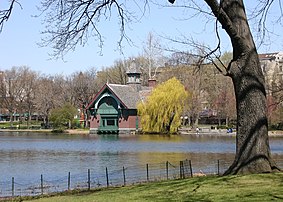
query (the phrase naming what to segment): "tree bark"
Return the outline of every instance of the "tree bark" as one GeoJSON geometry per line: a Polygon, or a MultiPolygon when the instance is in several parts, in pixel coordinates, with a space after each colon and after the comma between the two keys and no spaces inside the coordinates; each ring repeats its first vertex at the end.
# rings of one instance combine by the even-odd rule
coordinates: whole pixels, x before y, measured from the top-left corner
{"type": "Polygon", "coordinates": [[[261,69],[257,52],[248,23],[243,2],[243,0],[221,0],[219,5],[216,0],[206,0],[206,2],[211,8],[217,19],[230,37],[233,48],[233,59],[230,63],[228,69],[228,74],[232,79],[236,98],[237,120],[236,153],[234,162],[224,174],[234,174],[257,173],[271,172],[278,169],[272,159],[269,145],[266,96],[264,76],[261,69]]]}
{"type": "Polygon", "coordinates": [[[245,53],[235,61],[232,62],[230,68],[230,74],[233,81],[236,99],[237,115],[237,125],[236,148],[236,154],[234,162],[224,174],[254,173],[270,172],[277,168],[271,158],[268,136],[268,129],[267,112],[266,97],[264,83],[264,78],[260,68],[258,56],[256,50],[252,49],[249,53],[245,53]]]}

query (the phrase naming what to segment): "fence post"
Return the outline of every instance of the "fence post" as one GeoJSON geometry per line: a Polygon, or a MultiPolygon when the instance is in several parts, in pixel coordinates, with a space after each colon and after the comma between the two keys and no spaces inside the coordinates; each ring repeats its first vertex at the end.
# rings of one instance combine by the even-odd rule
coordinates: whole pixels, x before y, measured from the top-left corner
{"type": "Polygon", "coordinates": [[[15,189],[14,184],[14,177],[12,177],[12,197],[14,197],[14,193],[15,189]]]}
{"type": "Polygon", "coordinates": [[[185,163],[186,162],[182,161],[182,175],[184,180],[186,178],[185,173],[185,163]]]}
{"type": "Polygon", "coordinates": [[[68,192],[70,189],[70,172],[68,172],[68,192]]]}
{"type": "Polygon", "coordinates": [[[106,166],[106,175],[107,187],[109,187],[109,181],[108,170],[106,166]]]}
{"type": "Polygon", "coordinates": [[[166,161],[166,173],[167,181],[169,178],[169,163],[170,162],[166,161]]]}
{"type": "Polygon", "coordinates": [[[123,175],[124,187],[126,184],[126,180],[125,169],[123,165],[123,175]]]}
{"type": "Polygon", "coordinates": [[[185,179],[186,178],[185,173],[185,166],[186,166],[183,160],[182,162],[182,171],[183,179],[185,179]]]}
{"type": "Polygon", "coordinates": [[[191,160],[189,160],[189,164],[190,172],[191,177],[193,177],[192,167],[191,160]]]}
{"type": "Polygon", "coordinates": [[[183,161],[180,161],[180,179],[184,178],[183,177],[183,171],[182,173],[183,167],[183,161]]]}
{"type": "Polygon", "coordinates": [[[90,182],[91,184],[90,175],[90,169],[88,169],[88,189],[89,191],[91,187],[90,182]]]}
{"type": "Polygon", "coordinates": [[[219,177],[220,174],[220,160],[217,160],[217,173],[219,177]]]}
{"type": "Polygon", "coordinates": [[[41,173],[41,194],[43,194],[43,175],[41,173]]]}
{"type": "Polygon", "coordinates": [[[146,168],[147,176],[147,181],[149,181],[149,166],[150,165],[146,164],[146,168]]]}

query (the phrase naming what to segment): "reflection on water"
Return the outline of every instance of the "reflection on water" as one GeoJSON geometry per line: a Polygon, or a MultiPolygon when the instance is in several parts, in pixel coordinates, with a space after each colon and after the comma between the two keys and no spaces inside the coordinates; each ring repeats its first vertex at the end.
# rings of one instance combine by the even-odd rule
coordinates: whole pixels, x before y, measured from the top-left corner
{"type": "MultiPolygon", "coordinates": [[[[119,168],[132,166],[166,162],[176,162],[187,159],[191,159],[193,167],[200,168],[209,165],[215,166],[218,160],[225,162],[231,162],[234,156],[235,148],[235,137],[193,136],[169,136],[147,135],[135,136],[131,135],[125,136],[106,135],[102,136],[90,135],[66,135],[62,134],[58,135],[39,133],[10,133],[2,132],[0,135],[0,158],[1,180],[9,180],[14,176],[17,180],[28,181],[38,180],[40,175],[43,174],[49,178],[54,179],[64,176],[69,172],[74,173],[85,173],[87,169],[91,169],[95,172],[104,171],[106,166],[110,171],[119,168]]],[[[282,158],[283,152],[283,138],[276,138],[270,140],[272,150],[278,158],[282,158]]]]}

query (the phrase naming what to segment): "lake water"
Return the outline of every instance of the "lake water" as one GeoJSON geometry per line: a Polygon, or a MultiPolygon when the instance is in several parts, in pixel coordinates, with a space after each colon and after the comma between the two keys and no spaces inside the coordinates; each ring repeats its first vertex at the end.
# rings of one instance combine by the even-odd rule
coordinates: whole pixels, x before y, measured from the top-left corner
{"type": "MultiPolygon", "coordinates": [[[[86,173],[89,168],[94,172],[104,171],[107,166],[109,171],[124,167],[138,166],[143,167],[147,164],[154,164],[163,163],[167,161],[175,163],[182,160],[190,159],[196,171],[211,164],[215,165],[218,159],[225,162],[228,166],[233,159],[235,151],[235,137],[200,135],[169,136],[147,135],[104,136],[90,135],[76,135],[56,134],[34,133],[0,132],[0,167],[1,173],[0,178],[0,182],[9,182],[13,176],[18,182],[29,183],[39,180],[42,173],[48,180],[58,179],[66,176],[69,171],[73,174],[86,173]]],[[[269,138],[273,156],[280,162],[283,158],[283,138],[269,138]]]]}

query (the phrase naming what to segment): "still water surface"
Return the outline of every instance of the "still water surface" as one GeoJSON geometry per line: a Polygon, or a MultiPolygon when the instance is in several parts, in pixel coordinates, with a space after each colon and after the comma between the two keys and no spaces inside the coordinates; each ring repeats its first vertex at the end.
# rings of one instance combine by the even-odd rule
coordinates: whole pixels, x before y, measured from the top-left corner
{"type": "MultiPolygon", "coordinates": [[[[185,136],[152,136],[148,135],[110,136],[82,135],[74,135],[34,133],[0,132],[0,171],[1,169],[0,181],[8,181],[13,177],[19,181],[31,182],[42,174],[50,179],[55,179],[64,176],[69,172],[74,173],[86,173],[88,168],[96,172],[104,170],[106,166],[110,170],[124,167],[158,163],[169,161],[178,161],[188,159],[192,160],[192,165],[204,166],[220,159],[229,162],[233,160],[235,149],[235,137],[203,136],[199,135],[185,136]]],[[[273,155],[277,158],[282,159],[283,155],[283,138],[271,138],[270,141],[273,155]]]]}

